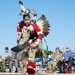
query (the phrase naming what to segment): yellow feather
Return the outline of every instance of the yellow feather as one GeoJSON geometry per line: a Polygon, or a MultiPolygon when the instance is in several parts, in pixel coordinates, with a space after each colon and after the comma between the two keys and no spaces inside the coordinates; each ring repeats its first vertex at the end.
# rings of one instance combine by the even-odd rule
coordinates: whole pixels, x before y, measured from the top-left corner
{"type": "Polygon", "coordinates": [[[37,25],[40,29],[42,32],[42,28],[41,25],[40,25],[37,23],[36,22],[37,25]]]}

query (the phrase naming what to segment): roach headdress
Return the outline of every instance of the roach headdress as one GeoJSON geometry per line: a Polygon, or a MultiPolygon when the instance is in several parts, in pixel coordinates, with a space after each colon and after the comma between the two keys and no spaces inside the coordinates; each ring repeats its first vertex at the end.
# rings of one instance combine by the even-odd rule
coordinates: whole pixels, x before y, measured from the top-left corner
{"type": "Polygon", "coordinates": [[[21,10],[19,14],[20,14],[20,15],[25,17],[25,14],[27,16],[28,14],[28,18],[31,13],[34,19],[35,18],[36,18],[37,15],[35,10],[32,10],[28,8],[26,9],[21,1],[19,0],[19,4],[21,8],[21,10]]]}

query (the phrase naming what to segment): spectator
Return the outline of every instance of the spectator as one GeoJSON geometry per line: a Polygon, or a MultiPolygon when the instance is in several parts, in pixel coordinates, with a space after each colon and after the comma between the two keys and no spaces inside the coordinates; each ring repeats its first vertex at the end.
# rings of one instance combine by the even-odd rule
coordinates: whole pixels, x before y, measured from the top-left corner
{"type": "Polygon", "coordinates": [[[50,50],[49,53],[48,58],[51,58],[51,60],[54,52],[50,50]]]}
{"type": "Polygon", "coordinates": [[[1,55],[0,58],[0,72],[3,70],[2,59],[1,55]]]}
{"type": "Polygon", "coordinates": [[[16,53],[18,52],[13,52],[12,50],[11,54],[10,67],[10,71],[8,72],[11,72],[11,70],[13,62],[15,63],[16,70],[14,71],[17,72],[18,72],[18,63],[22,58],[21,59],[22,54],[21,56],[22,52],[16,53]]]}
{"type": "Polygon", "coordinates": [[[66,61],[71,57],[73,57],[74,53],[73,52],[70,48],[70,46],[66,46],[66,50],[63,55],[65,61],[66,61]]]}
{"type": "Polygon", "coordinates": [[[52,60],[53,54],[54,52],[50,50],[47,58],[46,59],[46,63],[47,63],[52,60]]]}
{"type": "Polygon", "coordinates": [[[5,52],[2,57],[3,62],[2,60],[3,68],[4,73],[5,72],[6,64],[9,64],[10,58],[9,52],[9,48],[7,47],[5,47],[5,52]]]}
{"type": "Polygon", "coordinates": [[[55,51],[56,50],[57,51],[53,54],[52,61],[48,62],[48,68],[50,71],[52,66],[53,67],[53,71],[55,71],[58,61],[62,58],[62,53],[60,53],[59,48],[60,47],[56,47],[55,51]]]}
{"type": "MultiPolygon", "coordinates": [[[[69,67],[71,71],[72,65],[72,60],[69,58],[73,58],[74,53],[73,52],[70,48],[70,46],[66,46],[66,50],[63,55],[63,59],[59,61],[57,65],[60,71],[59,73],[65,72],[64,71],[64,70],[66,67],[65,63],[66,63],[67,60],[69,64],[70,62],[70,66],[69,67]],[[63,70],[62,68],[63,66],[63,70]]],[[[67,69],[68,69],[68,68],[67,67],[67,69]]],[[[66,69],[66,71],[67,71],[67,70],[66,69]]]]}

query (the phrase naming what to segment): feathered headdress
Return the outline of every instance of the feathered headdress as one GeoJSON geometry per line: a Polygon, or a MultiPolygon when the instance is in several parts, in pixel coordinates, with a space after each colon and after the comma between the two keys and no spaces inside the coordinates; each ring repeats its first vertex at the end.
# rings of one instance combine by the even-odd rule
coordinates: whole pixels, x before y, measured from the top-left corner
{"type": "Polygon", "coordinates": [[[21,1],[19,0],[19,4],[21,8],[21,10],[19,14],[22,16],[28,14],[32,14],[33,18],[34,19],[35,19],[37,15],[35,10],[32,10],[28,8],[26,9],[21,1]]]}

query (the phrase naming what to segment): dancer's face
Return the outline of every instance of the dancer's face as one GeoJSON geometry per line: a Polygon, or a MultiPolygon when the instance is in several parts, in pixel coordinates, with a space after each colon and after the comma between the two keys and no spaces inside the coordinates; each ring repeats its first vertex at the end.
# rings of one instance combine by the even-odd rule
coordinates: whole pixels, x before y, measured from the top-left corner
{"type": "Polygon", "coordinates": [[[24,20],[24,22],[27,26],[28,25],[30,24],[30,19],[26,19],[28,20],[24,20]]]}

